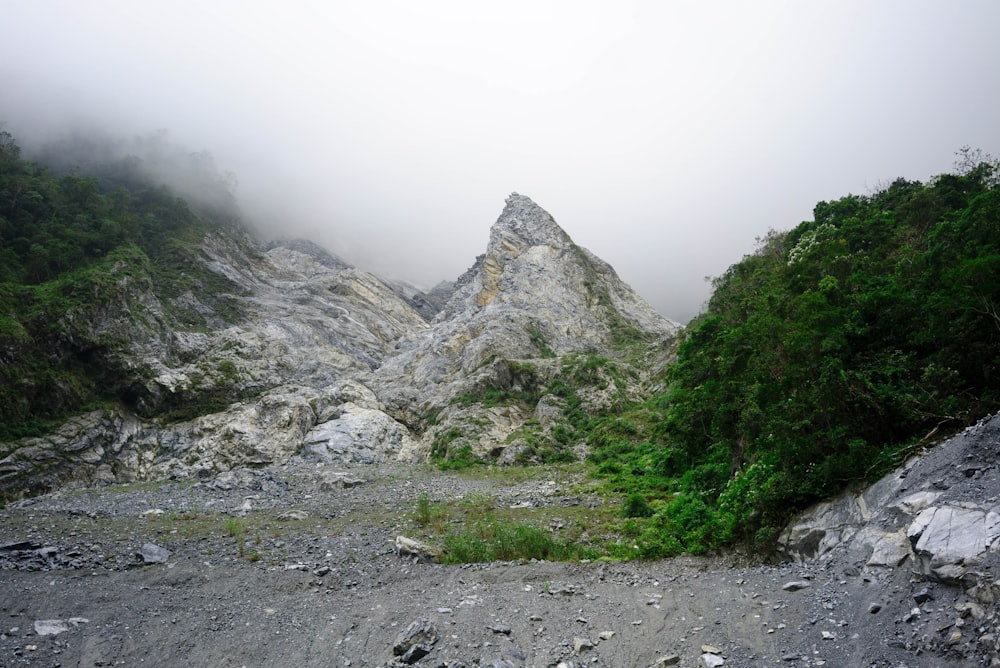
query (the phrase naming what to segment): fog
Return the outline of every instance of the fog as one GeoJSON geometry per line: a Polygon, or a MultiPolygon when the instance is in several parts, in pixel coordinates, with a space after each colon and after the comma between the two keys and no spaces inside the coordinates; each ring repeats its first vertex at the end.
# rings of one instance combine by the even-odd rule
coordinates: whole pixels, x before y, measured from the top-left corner
{"type": "Polygon", "coordinates": [[[199,2],[37,0],[6,3],[0,53],[0,119],[29,153],[72,128],[99,128],[126,138],[162,131],[238,178],[237,196],[247,216],[269,234],[306,236],[362,268],[427,288],[460,275],[485,248],[490,230],[511,190],[528,195],[550,212],[575,241],[604,259],[661,313],[684,323],[699,311],[710,293],[708,281],[755,248],[755,238],[810,218],[815,202],[870,192],[897,177],[924,180],[951,169],[955,151],[966,145],[1000,154],[1000,4],[994,0],[783,2],[404,2],[199,2]]]}

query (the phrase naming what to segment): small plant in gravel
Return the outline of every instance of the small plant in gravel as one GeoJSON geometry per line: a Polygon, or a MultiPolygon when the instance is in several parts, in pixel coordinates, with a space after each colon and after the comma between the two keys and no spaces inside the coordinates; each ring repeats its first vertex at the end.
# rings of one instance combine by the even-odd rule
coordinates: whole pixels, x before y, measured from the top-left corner
{"type": "Polygon", "coordinates": [[[422,528],[432,527],[439,531],[442,530],[443,523],[446,515],[446,510],[440,503],[432,502],[425,493],[418,498],[416,507],[413,517],[414,521],[422,528]]]}
{"type": "Polygon", "coordinates": [[[461,509],[469,519],[481,519],[485,517],[492,511],[495,506],[494,498],[490,495],[485,493],[474,493],[465,497],[460,501],[459,505],[461,509]]]}
{"type": "Polygon", "coordinates": [[[236,537],[245,533],[246,529],[246,523],[240,518],[231,517],[226,520],[225,525],[225,532],[230,537],[236,537]]]}

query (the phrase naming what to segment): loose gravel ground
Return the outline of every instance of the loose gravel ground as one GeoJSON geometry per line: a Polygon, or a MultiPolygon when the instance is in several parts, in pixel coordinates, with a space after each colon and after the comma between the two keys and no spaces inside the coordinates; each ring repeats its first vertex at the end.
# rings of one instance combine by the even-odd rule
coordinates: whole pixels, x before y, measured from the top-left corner
{"type": "Polygon", "coordinates": [[[603,522],[617,507],[617,500],[600,497],[579,468],[509,470],[463,474],[396,465],[349,469],[297,464],[263,470],[229,472],[212,479],[61,492],[12,504],[0,513],[0,666],[391,666],[682,666],[990,666],[976,610],[966,610],[962,589],[924,583],[904,569],[876,571],[834,559],[808,564],[751,565],[746,557],[681,558],[655,562],[505,563],[447,566],[398,555],[393,544],[398,534],[427,541],[483,504],[514,517],[530,518],[576,541],[605,539],[603,522]],[[414,517],[419,498],[450,511],[438,518],[444,527],[421,526],[414,517]]]}

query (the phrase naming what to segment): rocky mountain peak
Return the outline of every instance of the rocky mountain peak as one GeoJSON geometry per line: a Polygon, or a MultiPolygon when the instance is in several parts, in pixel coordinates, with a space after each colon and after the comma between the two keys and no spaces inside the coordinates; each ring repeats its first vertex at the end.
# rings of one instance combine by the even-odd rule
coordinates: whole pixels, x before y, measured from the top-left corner
{"type": "Polygon", "coordinates": [[[499,282],[507,264],[529,249],[535,247],[546,247],[554,249],[563,249],[572,245],[571,239],[555,221],[551,215],[529,198],[514,192],[507,198],[504,210],[492,227],[486,254],[481,266],[482,289],[475,298],[479,306],[485,306],[493,301],[500,289],[499,282]]]}
{"type": "Polygon", "coordinates": [[[549,213],[528,197],[514,192],[506,200],[504,209],[492,228],[488,254],[492,252],[508,252],[516,254],[526,248],[534,246],[544,246],[561,247],[572,243],[570,238],[549,213]]]}
{"type": "Polygon", "coordinates": [[[671,340],[679,325],[662,317],[617,276],[612,267],[572,241],[550,214],[529,198],[513,192],[491,230],[487,251],[457,283],[453,294],[427,330],[399,339],[395,352],[375,371],[370,385],[391,416],[412,427],[422,424],[421,416],[434,414],[436,424],[423,434],[425,451],[444,434],[463,434],[456,447],[470,447],[476,455],[504,450],[510,436],[532,418],[537,405],[546,406],[559,400],[510,401],[501,407],[468,408],[471,398],[491,393],[498,396],[525,391],[541,395],[544,386],[558,370],[560,358],[580,355],[622,358],[632,341],[643,345],[671,340]]]}

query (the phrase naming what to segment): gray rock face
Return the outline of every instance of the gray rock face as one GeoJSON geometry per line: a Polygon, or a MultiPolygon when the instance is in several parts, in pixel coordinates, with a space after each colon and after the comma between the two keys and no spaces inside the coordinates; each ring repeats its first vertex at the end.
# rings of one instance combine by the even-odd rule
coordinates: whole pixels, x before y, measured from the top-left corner
{"type": "Polygon", "coordinates": [[[936,576],[940,579],[953,578],[957,572],[955,569],[941,570],[945,566],[951,565],[964,568],[968,565],[978,564],[988,551],[996,551],[1000,537],[1000,515],[976,506],[970,507],[958,507],[950,505],[943,505],[938,507],[929,507],[920,512],[907,529],[907,536],[913,545],[918,570],[926,575],[936,576]]]}
{"type": "Polygon", "coordinates": [[[453,295],[428,329],[403,336],[397,344],[397,352],[373,373],[372,385],[388,412],[404,424],[417,424],[428,414],[438,414],[439,428],[427,432],[420,445],[425,455],[434,438],[454,427],[471,436],[469,443],[479,455],[497,446],[529,417],[525,415],[491,414],[477,416],[485,421],[485,428],[469,430],[469,422],[453,404],[455,397],[487,388],[518,391],[530,383],[510,361],[532,360],[533,368],[543,369],[552,358],[574,353],[588,353],[615,357],[624,339],[640,335],[650,341],[671,339],[680,327],[657,313],[620,280],[610,266],[573,242],[548,213],[528,198],[514,193],[508,198],[506,206],[491,231],[487,252],[456,283],[453,295]]]}
{"type": "MultiPolygon", "coordinates": [[[[129,342],[117,354],[120,367],[137,370],[128,394],[141,419],[123,407],[81,415],[45,437],[0,444],[0,493],[14,495],[74,484],[109,483],[170,476],[212,477],[228,469],[264,467],[298,456],[321,463],[368,464],[395,458],[413,462],[427,456],[434,441],[461,432],[457,445],[467,445],[477,454],[500,454],[510,436],[534,416],[548,430],[558,421],[562,400],[546,396],[537,406],[458,404],[455,397],[486,390],[533,391],[559,368],[560,356],[581,352],[615,358],[629,341],[671,341],[679,326],[658,315],[619,278],[611,267],[572,242],[551,216],[528,198],[513,193],[491,231],[487,251],[464,276],[424,294],[402,282],[389,285],[303,241],[282,242],[264,246],[219,232],[206,236],[199,250],[208,268],[228,279],[233,295],[186,294],[161,300],[148,285],[136,285],[121,300],[91,315],[91,333],[129,342]],[[215,309],[219,303],[239,303],[240,319],[224,318],[215,309]],[[198,327],[179,325],[170,313],[197,314],[198,327]]],[[[618,386],[610,376],[599,389],[581,392],[584,407],[598,407],[632,388],[618,386]]]]}
{"type": "Polygon", "coordinates": [[[391,458],[405,458],[414,451],[415,446],[406,428],[381,411],[348,403],[340,407],[338,416],[315,427],[306,434],[303,443],[303,456],[314,461],[371,464],[391,458]]]}
{"type": "Polygon", "coordinates": [[[110,483],[175,475],[208,475],[239,466],[262,466],[286,460],[302,449],[306,435],[316,426],[344,414],[373,416],[377,423],[365,436],[387,435],[391,443],[365,443],[378,457],[391,456],[409,443],[384,414],[374,415],[379,406],[374,394],[356,380],[380,364],[401,334],[426,329],[426,322],[410,305],[375,277],[345,264],[309,244],[300,243],[248,248],[246,242],[217,234],[206,237],[201,249],[209,268],[233,281],[244,316],[236,325],[212,316],[207,302],[194,295],[182,296],[187,309],[207,313],[206,322],[218,326],[205,332],[171,328],[164,314],[167,307],[148,290],[135,293],[114,308],[106,308],[92,322],[93,335],[115,336],[133,323],[127,348],[117,352],[126,367],[141,370],[131,391],[139,410],[155,412],[157,406],[178,406],[185,420],[143,420],[123,408],[98,411],[74,418],[52,434],[0,445],[0,492],[14,495],[74,484],[110,483]],[[225,410],[197,408],[205,396],[229,396],[234,401],[225,410]],[[352,403],[357,407],[345,410],[338,407],[352,403]]]}
{"type": "Polygon", "coordinates": [[[860,494],[846,494],[832,501],[817,505],[786,529],[781,547],[786,556],[798,561],[827,558],[840,550],[870,568],[887,567],[906,567],[927,578],[949,584],[967,583],[972,587],[984,584],[988,590],[992,583],[980,583],[979,574],[1000,563],[1000,475],[995,457],[996,444],[1000,442],[1000,416],[994,416],[914,459],[860,494]],[[911,489],[907,483],[911,480],[922,481],[920,489],[911,489]]]}

